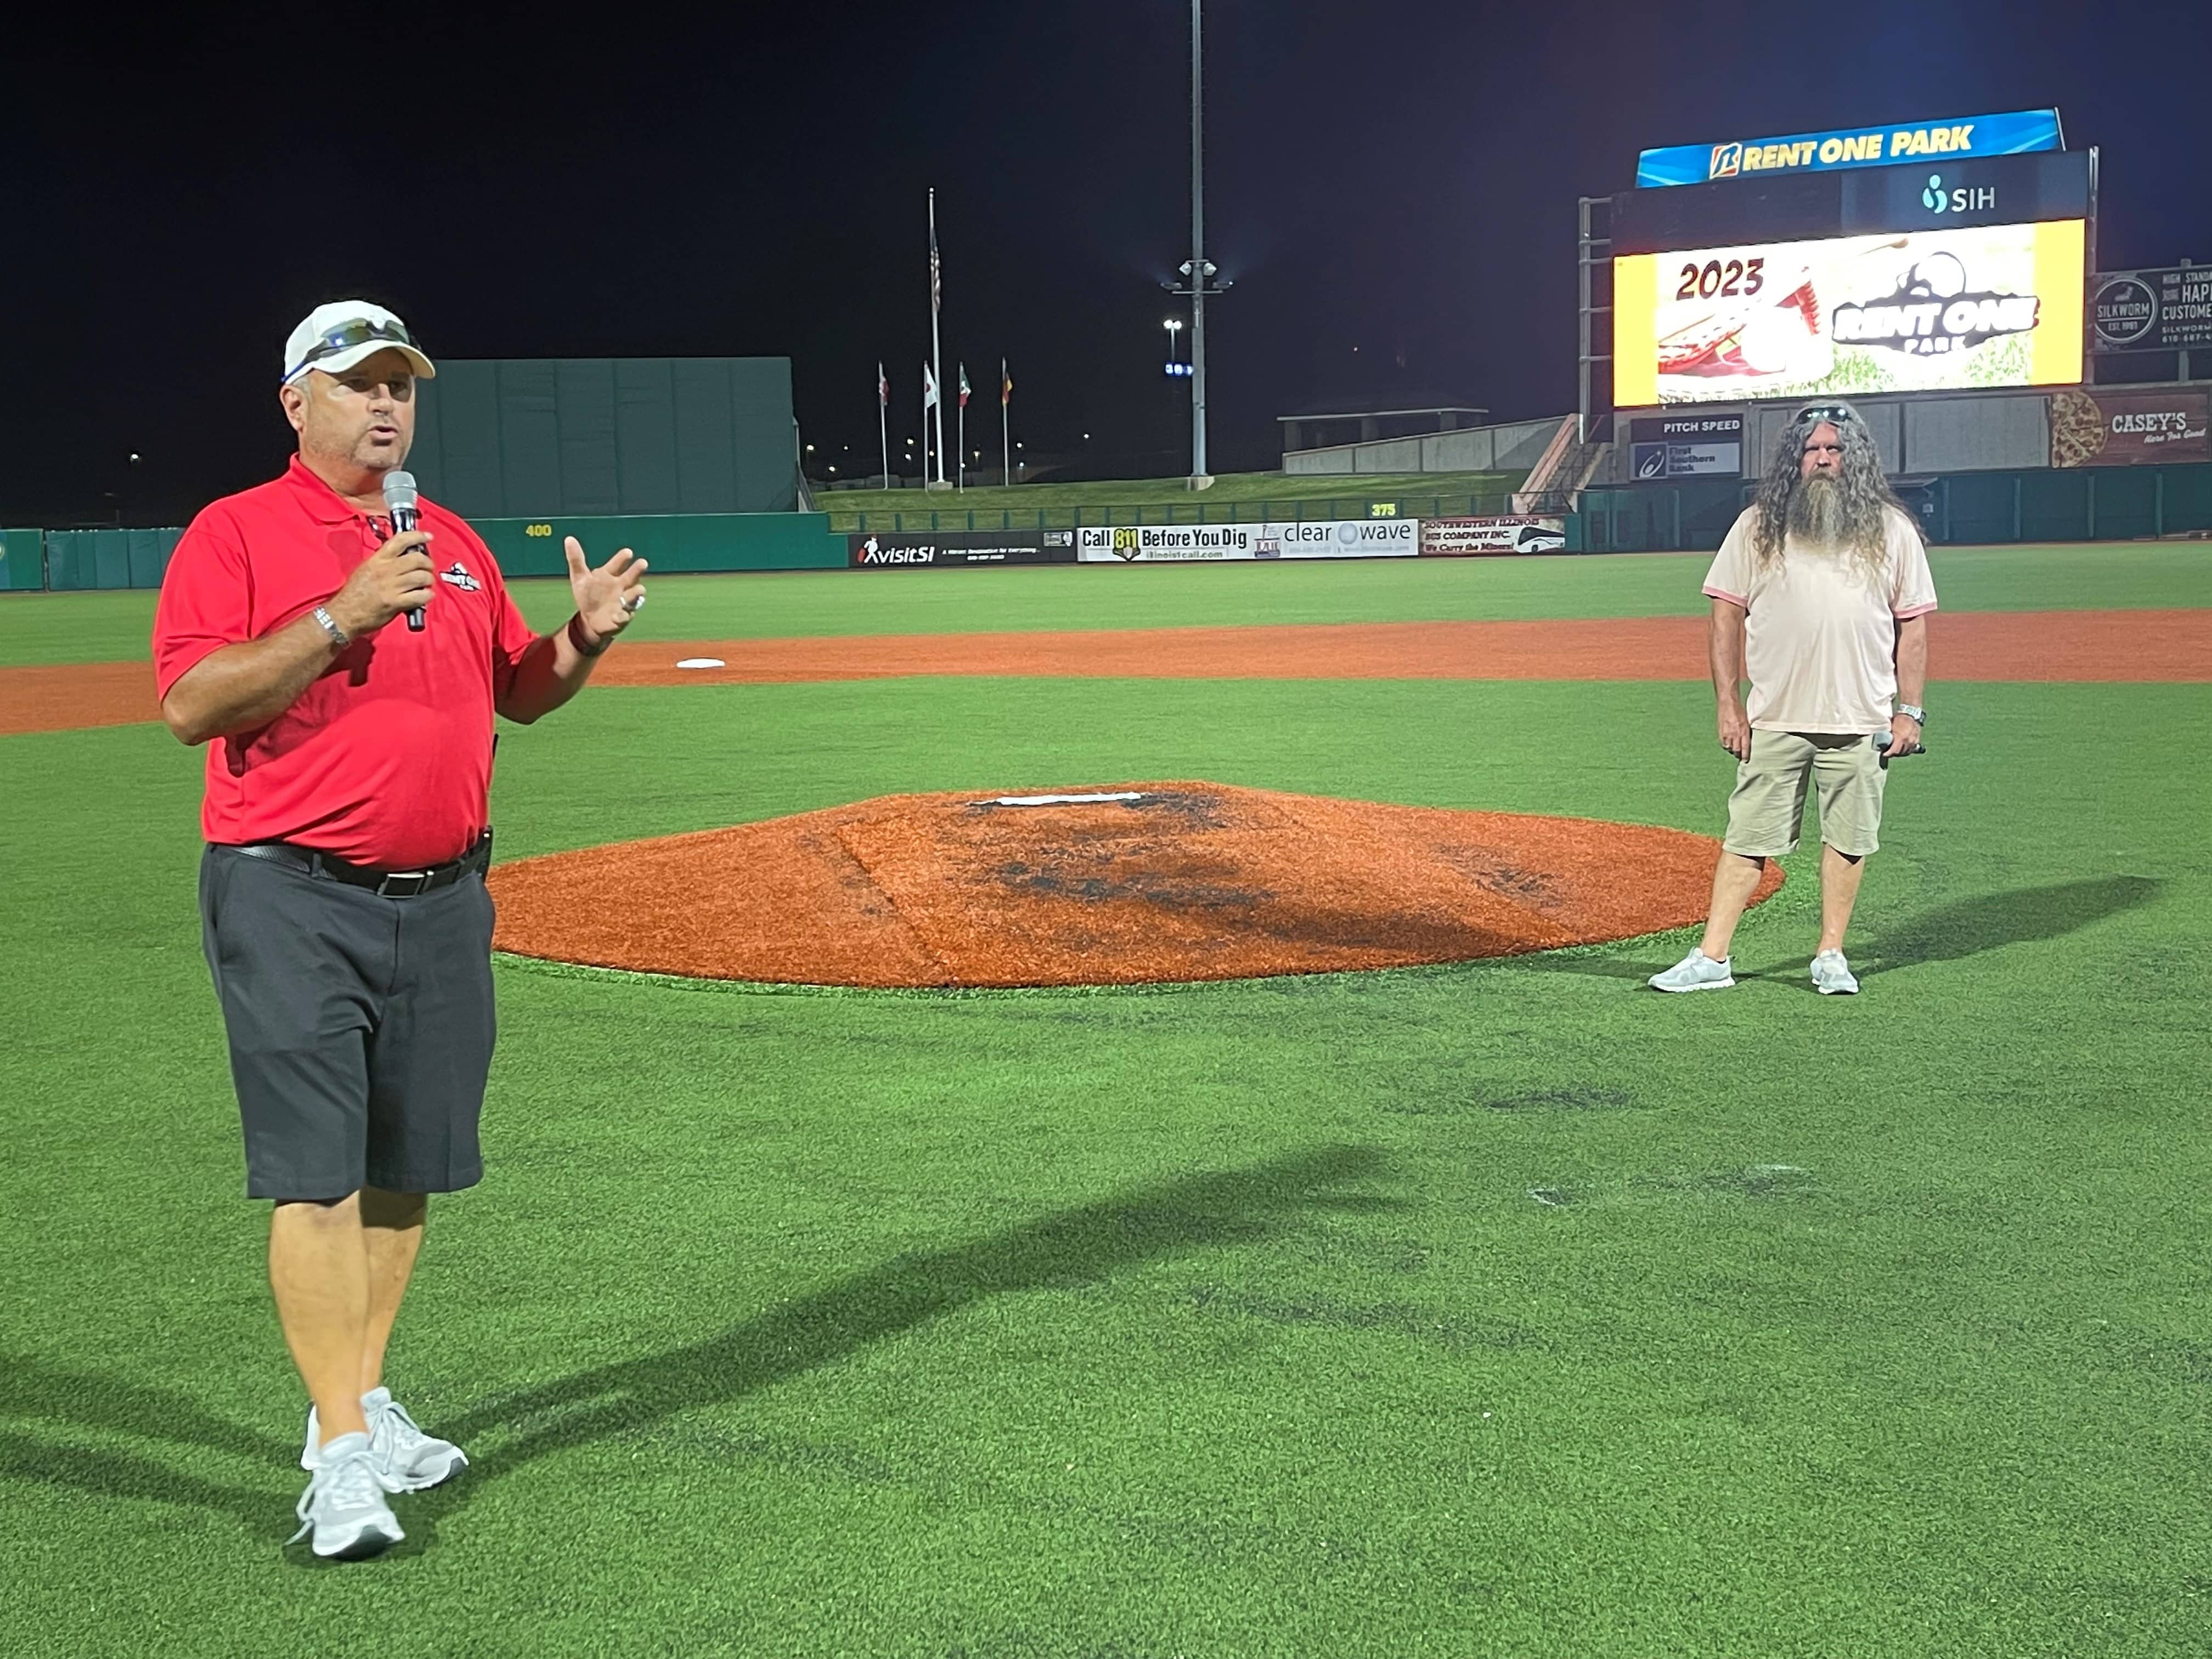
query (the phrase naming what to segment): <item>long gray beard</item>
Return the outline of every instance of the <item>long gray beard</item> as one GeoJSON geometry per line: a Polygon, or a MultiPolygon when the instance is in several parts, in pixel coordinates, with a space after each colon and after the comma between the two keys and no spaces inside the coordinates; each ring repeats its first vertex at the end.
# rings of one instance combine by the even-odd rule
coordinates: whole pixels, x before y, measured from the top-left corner
{"type": "Polygon", "coordinates": [[[1829,549],[1840,548],[1848,538],[1847,511],[1840,481],[1818,475],[1801,481],[1791,495],[1788,512],[1787,528],[1791,536],[1809,545],[1829,549]]]}

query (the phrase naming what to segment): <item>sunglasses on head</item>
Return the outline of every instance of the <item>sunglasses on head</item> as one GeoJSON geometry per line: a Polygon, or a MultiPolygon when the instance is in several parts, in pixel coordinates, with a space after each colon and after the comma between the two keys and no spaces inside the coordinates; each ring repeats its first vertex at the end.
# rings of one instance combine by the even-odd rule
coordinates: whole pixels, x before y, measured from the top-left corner
{"type": "Polygon", "coordinates": [[[1855,410],[1844,404],[1811,404],[1800,409],[1794,416],[1793,424],[1817,424],[1824,422],[1833,423],[1851,422],[1856,418],[1855,410]]]}
{"type": "Polygon", "coordinates": [[[383,342],[412,348],[416,344],[408,329],[397,320],[384,323],[359,319],[325,332],[302,358],[295,373],[340,353],[372,342],[383,342]]]}

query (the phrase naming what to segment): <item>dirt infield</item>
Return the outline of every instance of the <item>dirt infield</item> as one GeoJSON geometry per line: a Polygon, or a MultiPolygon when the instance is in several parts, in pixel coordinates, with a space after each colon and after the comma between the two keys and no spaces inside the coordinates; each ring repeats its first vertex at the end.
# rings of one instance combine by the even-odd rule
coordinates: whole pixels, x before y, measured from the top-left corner
{"type": "MultiPolygon", "coordinates": [[[[771,640],[634,645],[611,655],[599,677],[606,684],[769,683],[924,675],[1091,678],[1702,680],[1707,678],[1705,617],[1507,622],[1444,622],[771,640]],[[705,672],[677,669],[684,658],[721,658],[726,666],[705,672]]],[[[1967,612],[1937,616],[1931,629],[1936,680],[2142,681],[2212,679],[2212,609],[2148,611],[1967,612]]]]}
{"type": "MultiPolygon", "coordinates": [[[[1028,799],[941,793],[896,796],[724,830],[592,848],[499,865],[489,878],[501,909],[495,946],[514,954],[619,969],[730,980],[878,988],[1022,987],[1203,981],[1456,962],[1630,937],[1695,922],[1705,911],[1716,842],[1678,830],[1584,820],[1364,803],[1189,781],[1100,785],[1028,799]]],[[[1759,897],[1780,886],[1780,869],[1771,864],[1759,897]]]]}
{"type": "MultiPolygon", "coordinates": [[[[623,644],[595,673],[600,685],[793,683],[933,675],[1083,678],[1701,680],[1706,677],[1703,617],[1513,622],[1457,622],[868,636],[623,644]],[[684,658],[720,658],[724,666],[700,672],[677,668],[684,658]]],[[[1930,630],[1936,681],[2134,682],[2212,681],[2212,610],[1939,613],[1930,630]]],[[[150,666],[141,662],[0,668],[0,735],[134,723],[157,719],[150,666]]]]}

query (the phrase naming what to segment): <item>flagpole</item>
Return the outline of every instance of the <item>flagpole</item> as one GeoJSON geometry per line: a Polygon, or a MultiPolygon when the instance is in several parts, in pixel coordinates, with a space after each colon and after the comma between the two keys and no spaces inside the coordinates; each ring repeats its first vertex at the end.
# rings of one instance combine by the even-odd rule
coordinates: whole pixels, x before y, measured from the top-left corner
{"type": "Polygon", "coordinates": [[[884,488],[887,492],[890,487],[887,428],[888,382],[880,360],[878,368],[879,435],[882,451],[884,488]]]}
{"type": "Polygon", "coordinates": [[[939,319],[941,281],[934,218],[934,191],[933,186],[928,192],[928,219],[931,258],[932,359],[933,373],[939,389],[935,427],[938,451],[937,481],[940,486],[945,482],[943,464],[942,418],[943,384],[939,319]]]}
{"type": "Polygon", "coordinates": [[[1001,375],[1002,444],[1002,484],[1010,488],[1011,477],[1009,430],[1010,381],[1007,373],[1007,361],[1002,356],[1001,375]]]}

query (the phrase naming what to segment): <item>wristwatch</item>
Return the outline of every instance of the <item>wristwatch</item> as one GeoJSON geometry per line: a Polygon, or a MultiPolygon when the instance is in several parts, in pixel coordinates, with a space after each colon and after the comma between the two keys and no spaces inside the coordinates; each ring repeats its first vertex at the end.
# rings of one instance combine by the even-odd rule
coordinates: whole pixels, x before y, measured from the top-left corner
{"type": "Polygon", "coordinates": [[[336,646],[342,650],[350,644],[349,637],[331,616],[325,607],[317,605],[312,612],[313,619],[326,633],[336,646]]]}
{"type": "Polygon", "coordinates": [[[1927,724],[1928,717],[1924,708],[1907,703],[1899,702],[1896,708],[1896,713],[1911,719],[1923,726],[1927,724]]]}

